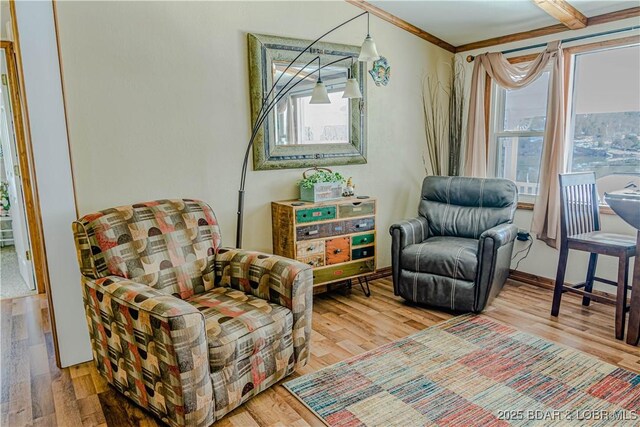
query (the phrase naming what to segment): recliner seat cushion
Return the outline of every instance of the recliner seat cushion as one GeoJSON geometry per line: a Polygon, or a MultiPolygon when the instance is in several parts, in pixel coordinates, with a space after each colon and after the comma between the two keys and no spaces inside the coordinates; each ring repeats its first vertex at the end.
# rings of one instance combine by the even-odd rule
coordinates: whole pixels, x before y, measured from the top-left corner
{"type": "Polygon", "coordinates": [[[286,358],[290,358],[292,353],[287,347],[293,347],[291,335],[293,324],[293,317],[291,311],[285,307],[270,303],[264,300],[227,287],[219,287],[186,300],[195,307],[204,315],[209,351],[209,363],[212,372],[216,372],[237,361],[246,359],[275,343],[280,343],[277,349],[273,349],[276,359],[280,359],[279,355],[286,354],[286,358]]]}
{"type": "Polygon", "coordinates": [[[478,264],[477,254],[478,246],[478,241],[474,239],[446,236],[448,237],[436,236],[428,239],[422,243],[407,246],[401,253],[401,269],[417,272],[432,274],[460,280],[471,281],[475,280],[478,264]]]}
{"type": "Polygon", "coordinates": [[[476,311],[475,302],[476,301],[475,292],[476,288],[474,282],[450,278],[432,274],[402,270],[400,274],[401,278],[399,286],[399,295],[410,301],[427,304],[432,307],[436,307],[456,311],[476,311]]]}
{"type": "Polygon", "coordinates": [[[215,419],[218,420],[229,412],[259,393],[270,387],[278,381],[294,372],[295,368],[295,359],[293,355],[294,349],[286,335],[281,341],[276,341],[269,346],[260,350],[256,353],[245,359],[233,361],[223,369],[212,372],[210,376],[213,386],[215,399],[214,400],[215,419]],[[277,348],[278,352],[271,349],[277,348]]]}

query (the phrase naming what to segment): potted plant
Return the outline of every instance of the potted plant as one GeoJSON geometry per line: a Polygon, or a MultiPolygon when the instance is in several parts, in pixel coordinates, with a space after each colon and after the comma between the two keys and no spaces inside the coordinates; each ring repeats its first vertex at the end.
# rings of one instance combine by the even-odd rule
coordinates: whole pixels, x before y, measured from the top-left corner
{"type": "Polygon", "coordinates": [[[300,200],[312,202],[318,202],[339,199],[342,195],[342,185],[345,181],[344,177],[339,173],[326,168],[318,168],[316,167],[303,172],[303,179],[299,182],[300,192],[300,200]]]}

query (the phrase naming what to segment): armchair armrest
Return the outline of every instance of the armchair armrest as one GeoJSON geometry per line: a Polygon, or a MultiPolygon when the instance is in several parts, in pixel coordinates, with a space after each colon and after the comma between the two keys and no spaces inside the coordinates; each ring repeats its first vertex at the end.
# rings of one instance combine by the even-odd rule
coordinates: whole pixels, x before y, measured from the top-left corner
{"type": "Polygon", "coordinates": [[[390,232],[393,240],[397,240],[400,249],[402,249],[406,246],[422,242],[428,238],[428,220],[420,215],[419,217],[406,220],[391,225],[390,232]]]}
{"type": "Polygon", "coordinates": [[[187,425],[207,426],[213,423],[213,392],[209,369],[208,349],[203,315],[193,306],[179,298],[164,294],[148,286],[116,276],[109,276],[94,280],[83,277],[83,295],[95,363],[98,369],[115,388],[161,418],[166,423],[173,426],[187,425]]]}
{"type": "Polygon", "coordinates": [[[474,311],[479,312],[483,310],[486,305],[501,289],[509,273],[513,244],[516,237],[518,228],[514,224],[508,223],[504,223],[484,231],[480,236],[478,246],[478,270],[476,278],[476,306],[474,311]]]}
{"type": "Polygon", "coordinates": [[[293,332],[294,354],[296,362],[296,368],[304,366],[307,362],[310,355],[310,347],[313,286],[313,278],[312,269],[306,264],[290,259],[279,256],[253,251],[231,248],[221,248],[216,256],[215,261],[215,285],[229,286],[290,309],[293,316],[293,332]]]}
{"type": "Polygon", "coordinates": [[[428,220],[420,215],[419,217],[402,221],[392,225],[389,230],[392,237],[392,246],[391,250],[392,260],[392,275],[395,295],[399,295],[400,258],[402,250],[409,245],[420,243],[428,238],[428,220]]]}
{"type": "Polygon", "coordinates": [[[513,224],[508,223],[504,223],[487,230],[483,232],[480,236],[480,240],[481,244],[487,239],[491,239],[496,249],[514,241],[517,235],[518,228],[513,224]]]}

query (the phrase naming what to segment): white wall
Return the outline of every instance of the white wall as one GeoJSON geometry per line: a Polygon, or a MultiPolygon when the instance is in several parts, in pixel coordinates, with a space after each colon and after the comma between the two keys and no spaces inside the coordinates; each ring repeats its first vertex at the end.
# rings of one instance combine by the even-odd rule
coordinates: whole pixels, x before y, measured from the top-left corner
{"type": "MultiPolygon", "coordinates": [[[[250,132],[246,33],[251,32],[311,39],[362,10],[343,2],[99,2],[61,2],[57,4],[73,163],[80,214],[111,206],[164,197],[194,197],[204,199],[214,207],[222,227],[223,243],[234,245],[236,201],[242,158],[250,132]]],[[[388,57],[393,71],[388,87],[377,87],[369,81],[369,136],[368,165],[334,168],[348,177],[353,176],[358,193],[379,197],[379,267],[390,265],[388,227],[392,221],[415,214],[424,171],[422,160],[424,137],[420,89],[422,75],[450,59],[451,54],[372,16],[371,30],[381,54],[388,57]]],[[[271,251],[270,201],[297,197],[296,181],[301,178],[302,169],[277,171],[249,171],[247,183],[244,247],[271,251]]],[[[364,17],[326,38],[330,41],[360,45],[367,29],[364,17]]]]}
{"type": "Polygon", "coordinates": [[[79,275],[70,225],[76,216],[67,138],[52,7],[51,2],[16,2],[16,11],[30,124],[31,137],[38,188],[51,292],[54,307],[61,364],[66,366],[89,360],[91,356],[88,333],[84,318],[79,275]]]}
{"type": "Polygon", "coordinates": [[[13,40],[12,34],[11,21],[10,5],[8,0],[2,0],[0,3],[0,40],[13,40]]]}
{"type": "MultiPolygon", "coordinates": [[[[221,225],[224,244],[234,245],[237,195],[242,158],[250,133],[247,49],[247,32],[312,39],[339,23],[362,12],[346,2],[327,2],[56,2],[72,158],[78,207],[81,215],[98,209],[160,198],[185,197],[200,198],[212,204],[221,225]]],[[[425,174],[422,161],[424,142],[421,84],[423,76],[439,67],[446,69],[453,55],[372,16],[371,31],[380,53],[388,58],[393,70],[390,85],[379,88],[369,81],[368,102],[369,117],[368,164],[333,168],[346,176],[353,176],[357,193],[378,197],[379,256],[378,267],[390,266],[390,223],[416,214],[421,182],[425,174]]],[[[271,252],[270,201],[297,198],[296,181],[301,178],[302,169],[278,171],[249,171],[247,183],[244,247],[271,252]]],[[[360,45],[367,29],[364,17],[327,37],[327,41],[360,45]]],[[[65,263],[74,273],[70,284],[76,293],[70,302],[77,326],[84,329],[84,321],[78,312],[81,308],[77,266],[65,263]]],[[[70,217],[66,215],[62,227],[68,247],[70,217]]],[[[86,335],[77,335],[79,344],[85,345],[86,335]]],[[[64,247],[64,255],[74,255],[71,248],[64,247]]]]}
{"type": "MultiPolygon", "coordinates": [[[[594,34],[638,25],[637,18],[633,18],[596,26],[580,30],[573,31],[480,49],[460,53],[456,55],[465,65],[465,76],[467,80],[467,101],[473,67],[473,63],[467,63],[464,59],[469,55],[475,55],[487,52],[498,52],[547,42],[553,40],[563,39],[590,34],[594,34]]],[[[518,270],[540,276],[555,279],[558,260],[558,251],[548,246],[542,241],[534,240],[533,246],[527,258],[520,263],[518,270]]],[[[588,254],[583,252],[571,251],[565,279],[571,283],[584,282],[588,261],[588,254]]],[[[616,215],[601,215],[601,222],[602,230],[615,233],[620,233],[635,236],[636,231],[616,215]]],[[[597,275],[601,277],[617,280],[617,259],[600,255],[598,262],[597,275]]],[[[591,43],[598,41],[629,36],[639,34],[638,30],[577,41],[564,44],[565,47],[591,43]]],[[[532,211],[518,210],[514,222],[522,229],[530,231],[532,217],[532,211]]],[[[518,56],[541,51],[542,47],[530,50],[523,50],[506,56],[518,56]]],[[[606,285],[596,284],[596,288],[615,293],[615,289],[606,285]]],[[[525,242],[516,242],[515,251],[519,250],[524,248],[525,242]]],[[[633,261],[629,270],[631,275],[633,267],[633,261]]],[[[511,268],[515,267],[514,261],[511,268]]]]}

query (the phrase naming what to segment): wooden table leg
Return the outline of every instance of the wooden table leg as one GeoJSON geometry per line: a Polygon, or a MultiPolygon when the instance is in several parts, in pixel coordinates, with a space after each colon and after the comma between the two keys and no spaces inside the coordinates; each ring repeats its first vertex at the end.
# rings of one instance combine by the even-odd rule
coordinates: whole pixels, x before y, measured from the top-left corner
{"type": "Polygon", "coordinates": [[[637,345],[640,337],[640,231],[639,229],[637,234],[636,255],[634,262],[634,267],[632,279],[632,286],[631,301],[629,319],[629,324],[627,336],[627,343],[633,345],[637,345]]]}

